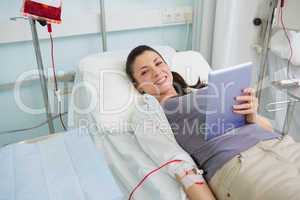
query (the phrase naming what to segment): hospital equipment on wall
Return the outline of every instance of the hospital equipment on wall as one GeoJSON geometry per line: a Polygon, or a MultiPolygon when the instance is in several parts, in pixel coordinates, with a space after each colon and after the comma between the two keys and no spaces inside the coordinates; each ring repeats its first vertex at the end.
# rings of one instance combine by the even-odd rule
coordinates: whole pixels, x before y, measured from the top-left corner
{"type": "Polygon", "coordinates": [[[257,96],[261,102],[262,94],[262,91],[268,77],[267,72],[270,71],[270,65],[268,62],[271,53],[276,56],[288,61],[282,66],[286,68],[286,77],[280,80],[276,79],[271,81],[272,89],[280,91],[287,95],[287,99],[276,99],[275,102],[268,103],[265,108],[262,108],[262,102],[259,110],[261,112],[266,111],[270,113],[284,110],[283,106],[287,104],[287,107],[282,132],[288,135],[296,104],[300,99],[300,88],[298,83],[300,82],[300,73],[292,72],[291,69],[293,64],[296,68],[299,63],[295,58],[300,57],[299,52],[299,39],[295,39],[292,36],[300,37],[294,31],[287,28],[283,17],[284,7],[288,6],[289,2],[284,0],[269,0],[268,16],[263,27],[263,42],[258,81],[257,90],[257,96]],[[275,19],[277,15],[277,22],[279,26],[275,28],[275,19]]]}

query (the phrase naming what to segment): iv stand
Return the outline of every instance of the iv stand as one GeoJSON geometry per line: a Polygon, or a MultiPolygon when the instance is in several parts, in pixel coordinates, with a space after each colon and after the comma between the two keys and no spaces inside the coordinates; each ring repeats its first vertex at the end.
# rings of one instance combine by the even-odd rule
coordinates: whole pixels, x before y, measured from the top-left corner
{"type": "Polygon", "coordinates": [[[35,52],[39,75],[41,86],[42,93],[44,101],[44,105],[45,107],[48,125],[49,131],[50,134],[55,132],[53,121],[49,104],[48,90],[47,85],[47,80],[45,76],[44,68],[40,49],[39,40],[36,27],[36,20],[32,19],[33,18],[28,18],[30,23],[32,35],[33,44],[35,52]]]}
{"type": "Polygon", "coordinates": [[[103,52],[106,52],[107,50],[107,41],[106,26],[105,9],[105,4],[104,0],[100,0],[100,27],[100,31],[102,35],[102,44],[103,52]]]}
{"type": "MultiPolygon", "coordinates": [[[[259,76],[258,78],[257,93],[256,95],[259,101],[261,100],[263,84],[263,81],[266,75],[267,69],[267,60],[269,47],[270,39],[272,31],[272,26],[274,18],[274,13],[278,3],[278,0],[271,0],[270,2],[269,15],[267,21],[267,25],[264,38],[263,53],[261,59],[259,76]]],[[[261,106],[259,106],[258,110],[261,111],[261,106]]]]}

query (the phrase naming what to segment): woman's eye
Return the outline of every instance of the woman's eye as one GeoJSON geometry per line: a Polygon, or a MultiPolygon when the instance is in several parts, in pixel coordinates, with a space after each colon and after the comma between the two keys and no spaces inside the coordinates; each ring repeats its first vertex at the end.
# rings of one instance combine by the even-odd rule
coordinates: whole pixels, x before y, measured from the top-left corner
{"type": "Polygon", "coordinates": [[[162,64],[161,60],[160,63],[159,61],[156,65],[158,66],[162,64]]]}
{"type": "Polygon", "coordinates": [[[147,72],[148,71],[145,71],[141,72],[141,74],[142,76],[146,74],[147,72]]]}

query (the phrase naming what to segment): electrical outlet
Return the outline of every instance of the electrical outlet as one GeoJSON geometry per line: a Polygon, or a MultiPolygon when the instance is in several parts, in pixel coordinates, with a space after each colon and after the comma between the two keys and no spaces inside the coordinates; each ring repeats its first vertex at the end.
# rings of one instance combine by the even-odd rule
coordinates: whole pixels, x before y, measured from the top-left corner
{"type": "Polygon", "coordinates": [[[185,19],[184,10],[180,9],[175,9],[173,12],[173,19],[174,23],[186,22],[185,21],[185,19]]]}
{"type": "Polygon", "coordinates": [[[171,9],[165,9],[163,10],[162,11],[162,23],[165,24],[173,23],[173,13],[171,9]]]}
{"type": "Polygon", "coordinates": [[[165,24],[169,24],[184,23],[188,22],[189,24],[192,20],[192,10],[191,8],[181,7],[179,8],[175,8],[163,9],[162,12],[162,23],[165,24]]]}
{"type": "Polygon", "coordinates": [[[190,23],[192,22],[193,18],[193,14],[192,10],[186,10],[184,14],[185,21],[186,21],[190,23]]]}

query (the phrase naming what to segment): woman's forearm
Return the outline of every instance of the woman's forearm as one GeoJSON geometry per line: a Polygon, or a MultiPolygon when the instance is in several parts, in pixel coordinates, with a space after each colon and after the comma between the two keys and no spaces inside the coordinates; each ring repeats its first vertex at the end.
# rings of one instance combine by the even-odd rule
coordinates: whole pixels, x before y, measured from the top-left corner
{"type": "Polygon", "coordinates": [[[271,122],[270,124],[269,120],[259,115],[257,115],[256,119],[256,123],[263,128],[268,131],[269,131],[273,132],[273,128],[271,122]]]}
{"type": "Polygon", "coordinates": [[[189,199],[190,200],[215,200],[215,198],[207,184],[197,185],[195,184],[193,185],[187,189],[185,191],[189,199]]]}

